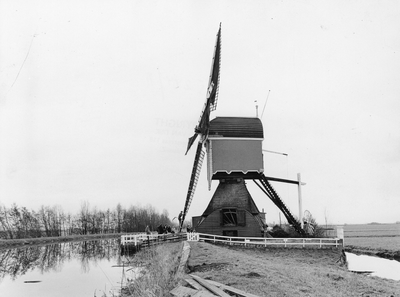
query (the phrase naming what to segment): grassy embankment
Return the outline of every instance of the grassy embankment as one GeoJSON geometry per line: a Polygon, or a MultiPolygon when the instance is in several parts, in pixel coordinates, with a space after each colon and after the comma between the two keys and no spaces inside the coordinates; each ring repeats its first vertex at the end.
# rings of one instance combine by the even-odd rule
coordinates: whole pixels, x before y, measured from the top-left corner
{"type": "MultiPolygon", "coordinates": [[[[219,282],[259,296],[400,296],[400,282],[373,277],[349,272],[346,266],[339,264],[340,250],[335,249],[259,248],[248,248],[217,245],[200,242],[191,242],[191,251],[188,263],[189,272],[204,278],[219,282]]],[[[142,274],[125,289],[123,296],[171,296],[167,293],[183,280],[174,277],[178,264],[183,243],[172,243],[139,253],[136,259],[146,267],[142,274]]]]}
{"type": "Polygon", "coordinates": [[[127,287],[122,292],[121,296],[163,296],[170,296],[169,293],[173,288],[177,286],[179,280],[175,276],[180,260],[183,243],[181,242],[176,242],[174,243],[169,243],[157,246],[149,249],[145,249],[138,253],[138,254],[129,262],[135,266],[141,266],[145,268],[141,272],[137,278],[131,281],[127,287]]]}

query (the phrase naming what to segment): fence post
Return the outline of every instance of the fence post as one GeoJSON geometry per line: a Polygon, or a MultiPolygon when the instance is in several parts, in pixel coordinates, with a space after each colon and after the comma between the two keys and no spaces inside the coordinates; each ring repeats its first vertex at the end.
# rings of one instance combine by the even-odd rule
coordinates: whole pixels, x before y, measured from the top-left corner
{"type": "Polygon", "coordinates": [[[342,245],[344,248],[344,233],[343,226],[337,226],[337,234],[336,234],[337,236],[336,237],[342,240],[342,245]]]}

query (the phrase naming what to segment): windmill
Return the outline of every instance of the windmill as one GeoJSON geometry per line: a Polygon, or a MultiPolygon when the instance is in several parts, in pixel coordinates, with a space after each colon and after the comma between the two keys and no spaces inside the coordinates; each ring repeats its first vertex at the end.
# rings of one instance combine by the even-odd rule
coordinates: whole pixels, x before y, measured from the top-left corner
{"type": "Polygon", "coordinates": [[[195,192],[205,153],[204,148],[208,136],[210,112],[215,110],[217,106],[218,91],[219,85],[220,55],[221,51],[221,23],[218,31],[216,43],[214,51],[213,59],[205,103],[198,122],[195,128],[195,132],[193,136],[189,138],[187,149],[185,155],[186,155],[198,136],[200,136],[196,152],[192,171],[188,190],[181,223],[180,228],[181,229],[195,192]]]}
{"type": "Polygon", "coordinates": [[[246,180],[253,180],[257,185],[274,203],[283,212],[289,223],[302,235],[306,236],[300,222],[296,220],[269,182],[269,180],[301,184],[299,182],[264,176],[262,142],[264,137],[262,122],[258,117],[217,117],[210,121],[210,113],[216,109],[219,85],[221,53],[221,24],[217,36],[207,93],[206,100],[193,136],[189,138],[186,154],[199,136],[199,138],[184,208],[182,221],[180,225],[181,229],[194,195],[205,154],[207,154],[207,177],[210,190],[212,180],[218,180],[219,184],[204,213],[200,216],[192,218],[193,227],[199,232],[213,234],[231,236],[258,236],[263,235],[266,226],[265,213],[259,211],[246,186],[246,180]]]}

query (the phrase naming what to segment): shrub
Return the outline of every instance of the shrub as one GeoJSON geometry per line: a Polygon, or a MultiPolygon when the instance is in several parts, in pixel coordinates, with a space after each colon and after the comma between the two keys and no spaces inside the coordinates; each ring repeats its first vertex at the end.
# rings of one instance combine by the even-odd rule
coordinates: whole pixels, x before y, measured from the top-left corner
{"type": "Polygon", "coordinates": [[[270,233],[272,237],[277,238],[285,238],[289,237],[289,235],[284,229],[277,225],[275,225],[270,233]]]}

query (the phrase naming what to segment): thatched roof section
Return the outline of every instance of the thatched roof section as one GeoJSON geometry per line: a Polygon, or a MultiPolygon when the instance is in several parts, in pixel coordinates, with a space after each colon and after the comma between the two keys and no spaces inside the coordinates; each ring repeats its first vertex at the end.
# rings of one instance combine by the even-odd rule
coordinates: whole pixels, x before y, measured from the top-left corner
{"type": "Polygon", "coordinates": [[[207,216],[217,209],[226,208],[239,208],[244,209],[255,215],[260,213],[251,196],[247,189],[247,188],[243,179],[239,181],[236,180],[226,181],[221,180],[208,206],[202,215],[203,217],[207,216]]]}

